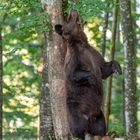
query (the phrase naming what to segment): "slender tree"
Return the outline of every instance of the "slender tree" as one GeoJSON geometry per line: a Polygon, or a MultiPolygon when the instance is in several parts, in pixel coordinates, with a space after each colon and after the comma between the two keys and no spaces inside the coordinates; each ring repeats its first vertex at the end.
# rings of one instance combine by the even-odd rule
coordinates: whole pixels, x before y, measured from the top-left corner
{"type": "MultiPolygon", "coordinates": [[[[107,12],[106,10],[104,17],[104,21],[102,34],[101,41],[101,49],[102,55],[104,58],[105,54],[106,42],[106,34],[108,26],[109,14],[108,10],[107,12]]],[[[107,2],[106,7],[108,9],[110,5],[111,4],[107,2]]]]}
{"type": "Polygon", "coordinates": [[[136,30],[138,27],[136,23],[136,18],[135,13],[136,15],[137,10],[136,9],[137,5],[137,1],[135,0],[133,0],[131,6],[132,4],[131,8],[132,6],[132,15],[133,15],[135,16],[132,16],[133,22],[134,35],[134,39],[135,41],[134,40],[136,47],[138,45],[137,34],[136,35],[136,30]]]}
{"type": "MultiPolygon", "coordinates": [[[[115,50],[116,44],[116,40],[115,42],[116,38],[117,24],[118,11],[118,7],[117,5],[119,1],[118,0],[114,0],[115,8],[114,6],[113,15],[112,32],[111,45],[111,50],[110,54],[111,52],[111,57],[110,59],[111,61],[114,60],[115,50]]],[[[106,96],[105,105],[105,116],[107,128],[108,128],[109,122],[110,109],[111,99],[112,85],[112,76],[110,76],[108,82],[108,91],[106,96]]]]}
{"type": "Polygon", "coordinates": [[[51,106],[52,110],[53,124],[56,137],[57,140],[59,137],[67,140],[68,136],[68,126],[66,105],[66,98],[64,86],[63,68],[64,58],[64,51],[62,39],[57,35],[56,34],[53,29],[54,29],[55,24],[62,23],[63,19],[62,5],[62,1],[60,0],[41,0],[42,4],[45,10],[48,14],[50,19],[51,26],[50,27],[50,31],[47,33],[46,38],[47,44],[48,50],[47,48],[48,60],[48,66],[49,82],[49,86],[51,97],[51,106]]]}
{"type": "Polygon", "coordinates": [[[133,23],[131,12],[131,0],[120,0],[122,21],[122,28],[123,38],[124,56],[124,60],[125,58],[124,65],[124,88],[125,104],[125,108],[126,134],[129,135],[136,133],[138,128],[137,125],[137,107],[136,88],[136,52],[134,35],[133,28],[133,23]]]}
{"type": "Polygon", "coordinates": [[[3,94],[2,96],[3,91],[2,93],[2,86],[3,88],[2,84],[3,82],[2,81],[3,69],[3,65],[2,61],[3,63],[2,58],[2,49],[3,51],[2,44],[2,29],[0,26],[0,139],[2,140],[2,106],[3,98],[2,100],[3,94]]]}

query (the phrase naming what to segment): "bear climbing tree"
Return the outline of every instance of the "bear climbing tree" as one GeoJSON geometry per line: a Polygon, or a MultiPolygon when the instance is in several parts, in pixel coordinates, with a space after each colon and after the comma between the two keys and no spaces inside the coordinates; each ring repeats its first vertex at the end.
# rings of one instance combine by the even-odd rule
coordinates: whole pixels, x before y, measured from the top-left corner
{"type": "Polygon", "coordinates": [[[66,100],[68,111],[68,117],[70,129],[72,135],[68,138],[75,137],[81,138],[83,140],[84,140],[85,134],[88,133],[95,135],[106,136],[106,128],[104,116],[101,110],[102,101],[103,95],[103,88],[102,79],[106,78],[115,72],[120,74],[122,73],[121,68],[117,61],[106,62],[100,54],[92,47],[89,44],[80,22],[80,18],[77,11],[73,10],[65,23],[64,21],[63,25],[59,24],[55,26],[55,30],[58,34],[62,36],[62,37],[65,42],[65,46],[67,50],[64,67],[65,75],[65,86],[67,98],[66,100]]]}

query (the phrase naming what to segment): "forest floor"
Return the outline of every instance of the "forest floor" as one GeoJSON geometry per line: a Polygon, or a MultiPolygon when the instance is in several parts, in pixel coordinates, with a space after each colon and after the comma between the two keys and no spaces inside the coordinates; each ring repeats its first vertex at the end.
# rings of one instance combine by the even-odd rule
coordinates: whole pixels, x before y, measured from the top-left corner
{"type": "Polygon", "coordinates": [[[131,136],[122,138],[120,137],[116,137],[112,135],[113,136],[106,136],[102,138],[99,136],[94,136],[94,138],[92,138],[88,135],[87,134],[85,140],[140,140],[140,133],[136,133],[138,134],[135,134],[131,136]]]}

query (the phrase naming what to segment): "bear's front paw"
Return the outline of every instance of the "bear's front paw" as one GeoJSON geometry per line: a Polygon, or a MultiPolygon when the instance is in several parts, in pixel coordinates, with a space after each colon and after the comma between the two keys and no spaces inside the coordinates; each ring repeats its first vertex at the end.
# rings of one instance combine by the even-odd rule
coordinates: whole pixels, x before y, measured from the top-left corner
{"type": "Polygon", "coordinates": [[[122,74],[122,70],[120,65],[117,61],[113,61],[112,65],[112,69],[114,73],[121,74],[122,74]]]}

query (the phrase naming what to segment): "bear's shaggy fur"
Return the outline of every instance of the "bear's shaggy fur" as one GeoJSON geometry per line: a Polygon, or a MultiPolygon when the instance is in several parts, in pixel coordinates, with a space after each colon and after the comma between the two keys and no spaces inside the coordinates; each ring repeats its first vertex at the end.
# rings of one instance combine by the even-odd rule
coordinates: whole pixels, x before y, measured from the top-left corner
{"type": "Polygon", "coordinates": [[[93,135],[97,135],[104,136],[106,133],[106,128],[104,116],[101,110],[102,99],[103,97],[103,88],[102,79],[104,79],[111,75],[112,73],[117,72],[121,74],[121,69],[119,64],[115,61],[105,62],[102,56],[92,47],[89,44],[86,36],[81,25],[77,11],[72,11],[69,17],[67,22],[62,25],[59,24],[55,26],[55,30],[58,34],[62,36],[63,39],[66,43],[67,51],[65,59],[65,85],[67,97],[67,101],[66,99],[69,115],[68,113],[69,119],[70,129],[73,136],[80,138],[84,140],[85,134],[89,133],[93,135]]]}

